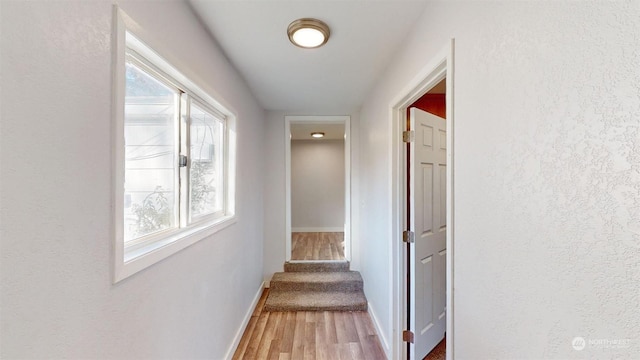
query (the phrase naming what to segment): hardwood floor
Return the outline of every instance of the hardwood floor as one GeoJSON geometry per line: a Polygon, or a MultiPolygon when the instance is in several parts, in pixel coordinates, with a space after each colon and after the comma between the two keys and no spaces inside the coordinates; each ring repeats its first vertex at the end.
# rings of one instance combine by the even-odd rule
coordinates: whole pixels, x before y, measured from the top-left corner
{"type": "Polygon", "coordinates": [[[292,232],[292,260],[345,260],[344,253],[344,232],[292,232]]]}
{"type": "Polygon", "coordinates": [[[446,358],[446,337],[423,359],[424,360],[445,360],[446,358]]]}
{"type": "Polygon", "coordinates": [[[316,359],[321,360],[367,360],[386,359],[385,355],[373,324],[367,312],[335,312],[327,311],[311,312],[307,311],[285,312],[266,312],[262,310],[269,290],[265,289],[232,359],[260,360],[264,359],[287,360],[295,360],[299,359],[308,360],[316,359]]]}

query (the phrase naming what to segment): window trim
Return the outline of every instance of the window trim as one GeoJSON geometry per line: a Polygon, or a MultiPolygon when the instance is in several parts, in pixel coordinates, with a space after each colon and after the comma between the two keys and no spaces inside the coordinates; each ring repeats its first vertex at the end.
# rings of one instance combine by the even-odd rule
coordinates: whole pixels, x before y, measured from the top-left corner
{"type": "MultiPolygon", "coordinates": [[[[116,283],[152,265],[191,245],[212,235],[237,222],[235,207],[236,117],[234,112],[184,75],[160,55],[142,41],[143,29],[114,4],[114,29],[112,41],[113,47],[112,95],[113,113],[112,142],[112,166],[113,178],[112,197],[113,201],[112,238],[114,242],[113,251],[113,283],[116,283]],[[125,160],[124,111],[126,87],[125,72],[127,48],[132,49],[134,53],[143,59],[143,64],[150,67],[163,81],[167,81],[186,93],[201,106],[224,119],[225,129],[224,165],[225,175],[223,181],[225,192],[223,216],[211,220],[211,216],[206,216],[183,227],[169,229],[152,234],[125,246],[124,239],[124,192],[125,160]]],[[[185,122],[180,120],[180,127],[185,122]]]]}

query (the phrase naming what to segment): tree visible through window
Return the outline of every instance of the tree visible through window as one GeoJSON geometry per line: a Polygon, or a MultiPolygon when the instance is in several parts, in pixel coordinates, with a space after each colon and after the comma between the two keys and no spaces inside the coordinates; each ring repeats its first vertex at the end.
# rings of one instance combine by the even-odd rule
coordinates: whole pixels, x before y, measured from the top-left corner
{"type": "Polygon", "coordinates": [[[164,84],[142,69],[132,61],[127,62],[126,71],[125,126],[125,241],[137,238],[177,226],[177,192],[176,171],[177,131],[179,91],[164,84]]]}

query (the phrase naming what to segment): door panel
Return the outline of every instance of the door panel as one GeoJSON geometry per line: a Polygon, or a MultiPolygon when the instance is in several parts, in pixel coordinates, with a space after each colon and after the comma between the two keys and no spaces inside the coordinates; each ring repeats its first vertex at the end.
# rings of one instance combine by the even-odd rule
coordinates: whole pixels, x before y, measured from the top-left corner
{"type": "MultiPolygon", "coordinates": [[[[423,281],[423,297],[427,299],[430,298],[433,292],[433,256],[430,256],[420,261],[421,272],[423,281]]],[[[424,302],[422,305],[422,310],[419,314],[420,316],[420,320],[417,327],[421,335],[428,331],[434,324],[433,306],[428,302],[424,302]]]]}
{"type": "MultiPolygon", "coordinates": [[[[434,286],[435,288],[434,293],[438,295],[434,299],[434,308],[439,309],[438,320],[445,321],[444,319],[446,314],[446,277],[441,276],[434,280],[438,281],[434,286]]],[[[441,273],[446,274],[446,249],[445,249],[438,252],[437,260],[434,265],[438,268],[436,271],[441,273]]]]}
{"type": "Polygon", "coordinates": [[[422,131],[423,132],[422,137],[422,143],[425,148],[429,148],[433,146],[433,127],[426,124],[419,124],[422,131]]]}
{"type": "Polygon", "coordinates": [[[411,267],[412,288],[411,293],[411,328],[415,335],[412,359],[422,359],[443,339],[446,328],[446,124],[444,119],[412,107],[410,113],[411,129],[415,129],[415,140],[410,147],[410,185],[411,200],[410,219],[411,229],[416,234],[412,252],[411,267]]]}
{"type": "Polygon", "coordinates": [[[439,170],[440,180],[439,185],[440,189],[439,192],[440,196],[439,203],[440,201],[439,208],[440,213],[439,216],[440,221],[439,224],[439,231],[446,231],[446,165],[439,165],[439,170]]]}
{"type": "Polygon", "coordinates": [[[420,233],[423,235],[427,235],[433,233],[434,229],[433,218],[433,174],[434,170],[433,168],[433,164],[423,164],[422,179],[423,177],[422,195],[423,213],[422,230],[420,233]]]}

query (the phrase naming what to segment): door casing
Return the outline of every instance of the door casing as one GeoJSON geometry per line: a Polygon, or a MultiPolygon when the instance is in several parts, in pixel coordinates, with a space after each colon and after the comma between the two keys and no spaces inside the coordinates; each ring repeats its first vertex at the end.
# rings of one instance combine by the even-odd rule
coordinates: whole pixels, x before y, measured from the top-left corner
{"type": "MultiPolygon", "coordinates": [[[[291,124],[310,124],[314,123],[331,124],[343,124],[345,131],[344,147],[345,165],[345,210],[344,233],[345,257],[346,261],[351,261],[351,165],[350,161],[351,157],[350,146],[350,116],[285,116],[285,181],[286,185],[285,196],[285,233],[286,241],[285,252],[286,250],[285,258],[287,262],[291,261],[292,236],[291,207],[291,124]]],[[[301,260],[295,262],[312,262],[315,260],[301,260]]],[[[324,262],[332,260],[321,260],[324,262]]]]}
{"type": "Polygon", "coordinates": [[[447,168],[447,250],[446,289],[447,293],[446,359],[454,359],[454,291],[454,232],[455,228],[454,215],[454,167],[454,136],[455,132],[454,109],[454,39],[451,39],[436,56],[434,56],[394,99],[391,104],[392,140],[392,239],[393,285],[392,289],[393,295],[392,309],[393,319],[393,358],[407,359],[406,343],[402,342],[402,331],[406,330],[407,314],[406,262],[402,237],[407,218],[406,206],[407,202],[407,168],[405,145],[402,140],[402,133],[406,128],[406,113],[408,107],[444,78],[446,78],[447,168]]]}

